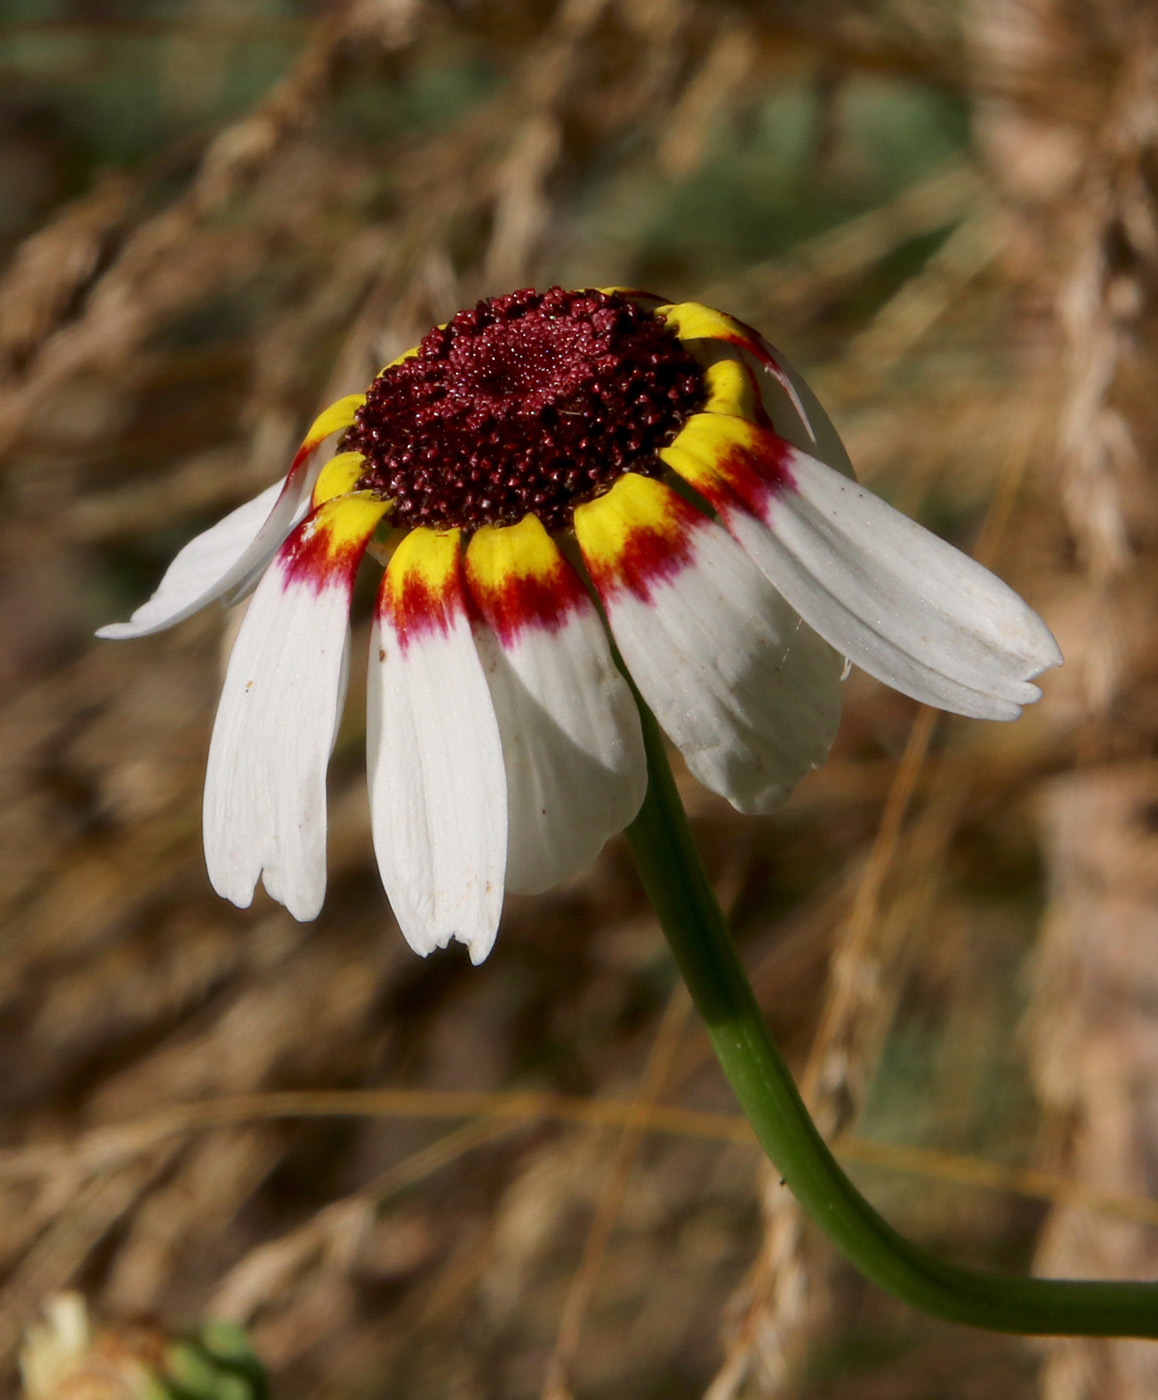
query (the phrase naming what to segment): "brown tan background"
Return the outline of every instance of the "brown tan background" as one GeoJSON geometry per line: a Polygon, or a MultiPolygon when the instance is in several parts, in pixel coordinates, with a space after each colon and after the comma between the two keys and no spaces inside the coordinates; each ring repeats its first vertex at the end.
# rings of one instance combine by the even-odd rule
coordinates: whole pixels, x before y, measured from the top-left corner
{"type": "Polygon", "coordinates": [[[524,284],[628,284],[712,302],[758,324],[811,375],[867,483],[998,569],[1048,618],[1068,661],[1016,727],[942,719],[854,674],[835,755],[775,818],[745,819],[687,783],[696,829],[772,1025],[850,1170],[892,1219],[934,1249],[993,1268],[1154,1275],[1158,1154],[1158,498],[1155,494],[1158,30],[1151,0],[359,0],[6,0],[0,13],[0,439],[4,465],[0,554],[0,1038],[0,1352],[10,1388],[21,1332],[55,1291],[75,1286],[109,1325],[149,1312],[169,1327],[214,1314],[245,1322],[283,1400],[470,1400],[680,1398],[1149,1400],[1158,1392],[1154,1344],[1028,1344],[931,1323],[863,1286],[801,1222],[739,1123],[618,841],[566,888],[509,904],[496,952],[476,971],[459,948],[421,962],[404,947],[372,868],[364,799],[360,681],[356,677],[332,772],[331,892],[318,923],[300,927],[262,895],[243,913],[211,894],[199,850],[200,782],[227,626],[216,610],[137,644],[95,643],[91,630],[141,602],[180,543],[280,473],[310,416],[464,303],[524,284]]]}

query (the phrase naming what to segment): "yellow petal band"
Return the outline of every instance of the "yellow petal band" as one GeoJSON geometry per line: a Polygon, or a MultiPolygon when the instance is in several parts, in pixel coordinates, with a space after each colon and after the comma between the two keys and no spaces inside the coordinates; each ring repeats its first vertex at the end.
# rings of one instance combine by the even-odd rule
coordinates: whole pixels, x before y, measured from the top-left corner
{"type": "Polygon", "coordinates": [[[346,452],[335,455],[322,470],[314,487],[312,502],[314,509],[327,501],[352,491],[365,470],[365,460],[360,452],[346,452]]]}

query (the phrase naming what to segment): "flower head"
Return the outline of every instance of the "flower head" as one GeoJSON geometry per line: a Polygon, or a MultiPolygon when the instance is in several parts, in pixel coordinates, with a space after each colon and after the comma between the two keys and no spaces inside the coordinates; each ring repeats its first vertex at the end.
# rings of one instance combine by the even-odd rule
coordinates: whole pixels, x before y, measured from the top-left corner
{"type": "Polygon", "coordinates": [[[258,880],[300,920],[318,914],[325,893],[325,773],[346,689],[350,594],[367,549],[387,559],[377,597],[369,659],[367,735],[372,832],[382,879],[405,937],[420,954],[459,938],[479,962],[493,945],[504,888],[536,893],[578,869],[638,812],[647,781],[639,717],[610,645],[696,777],[745,812],[766,812],[826,756],[839,720],[839,679],[846,658],[908,695],[959,714],[1010,720],[1041,694],[1031,679],[1062,659],[1040,618],[997,577],[857,485],[832,426],[805,386],[751,327],[704,306],[615,291],[554,289],[495,297],[459,314],[381,372],[366,393],[339,400],[313,424],[284,479],[189,543],[130,622],[101,629],[103,637],[137,637],[171,625],[211,601],[253,596],[232,650],[210,748],[203,813],[209,877],[219,893],[246,907],[258,880]],[[337,452],[324,463],[318,448],[337,432],[337,452]]]}
{"type": "Polygon", "coordinates": [[[242,1331],[232,1324],[212,1321],[185,1335],[162,1331],[152,1320],[141,1318],[112,1327],[94,1328],[83,1296],[71,1291],[52,1295],[44,1302],[43,1315],[27,1328],[20,1356],[24,1400],[187,1400],[192,1395],[204,1400],[264,1400],[268,1393],[265,1376],[242,1331]]]}

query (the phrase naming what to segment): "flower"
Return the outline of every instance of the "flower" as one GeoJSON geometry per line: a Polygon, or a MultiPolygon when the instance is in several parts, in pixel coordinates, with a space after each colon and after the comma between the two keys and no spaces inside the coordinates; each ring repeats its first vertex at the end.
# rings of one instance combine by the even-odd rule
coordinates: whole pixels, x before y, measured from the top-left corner
{"type": "Polygon", "coordinates": [[[240,1327],[213,1320],[184,1335],[163,1331],[155,1322],[144,1318],[105,1328],[94,1328],[85,1300],[81,1294],[69,1291],[50,1295],[43,1304],[43,1316],[28,1325],[20,1355],[24,1400],[187,1400],[192,1395],[204,1400],[263,1400],[268,1393],[265,1376],[240,1327]]]}
{"type": "Polygon", "coordinates": [[[492,948],[505,888],[534,894],[576,871],[637,814],[647,782],[638,712],[610,645],[695,776],[743,812],[766,812],[826,756],[837,727],[844,657],[913,698],[965,715],[1011,720],[1041,693],[1030,680],[1062,659],[1044,622],[996,576],[857,485],[837,435],[808,389],[750,326],[704,306],[622,291],[552,289],[495,297],[457,315],[383,370],[366,392],[338,400],[311,426],[285,478],[184,546],[145,605],[97,635],[135,638],[169,626],[217,598],[231,604],[253,593],[231,654],[210,746],[204,800],[204,847],[213,888],[244,908],[259,881],[300,920],[318,915],[326,886],[325,774],[346,690],[351,592],[365,552],[386,558],[370,640],[367,731],[369,789],[375,850],[385,888],[405,938],[422,955],[458,938],[478,963],[492,948]],[[319,447],[338,432],[338,450],[323,466],[319,447]]]}

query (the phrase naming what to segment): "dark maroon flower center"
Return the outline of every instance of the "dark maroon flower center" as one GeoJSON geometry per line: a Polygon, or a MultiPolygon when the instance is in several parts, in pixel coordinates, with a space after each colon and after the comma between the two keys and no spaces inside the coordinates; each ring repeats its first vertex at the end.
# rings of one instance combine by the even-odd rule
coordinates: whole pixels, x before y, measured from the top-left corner
{"type": "Polygon", "coordinates": [[[656,456],[704,400],[702,369],[664,324],[620,294],[552,288],[542,294],[529,289],[484,301],[425,336],[417,355],[387,370],[374,381],[341,448],[362,452],[368,465],[359,485],[395,502],[392,521],[399,526],[464,527],[515,523],[533,511],[550,530],[569,526],[575,506],[603,492],[629,469],[655,476],[662,468],[656,456]]]}

